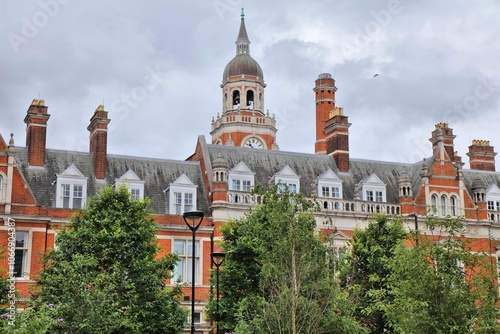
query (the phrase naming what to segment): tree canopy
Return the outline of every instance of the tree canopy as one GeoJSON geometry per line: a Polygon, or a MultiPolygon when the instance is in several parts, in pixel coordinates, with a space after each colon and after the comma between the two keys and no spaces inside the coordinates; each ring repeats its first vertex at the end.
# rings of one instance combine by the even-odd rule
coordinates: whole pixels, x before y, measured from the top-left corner
{"type": "Polygon", "coordinates": [[[178,333],[182,330],[187,314],[180,304],[179,298],[181,292],[179,288],[166,288],[165,282],[170,276],[177,257],[173,254],[157,259],[158,248],[155,236],[158,229],[149,215],[148,200],[133,200],[125,186],[117,189],[109,187],[100,191],[95,197],[91,198],[85,210],[78,211],[73,217],[71,227],[57,234],[56,248],[45,259],[45,267],[37,284],[35,293],[28,309],[19,314],[16,327],[17,333],[178,333]]]}
{"type": "Polygon", "coordinates": [[[316,205],[297,194],[279,191],[277,185],[265,191],[261,189],[257,190],[262,196],[263,202],[243,218],[226,224],[222,229],[224,237],[221,246],[227,254],[220,277],[221,292],[223,297],[220,302],[221,317],[220,322],[221,327],[229,331],[234,330],[238,333],[290,333],[294,334],[321,333],[363,333],[364,329],[349,315],[352,310],[344,293],[340,291],[338,281],[329,265],[328,250],[317,233],[315,217],[316,205]]]}

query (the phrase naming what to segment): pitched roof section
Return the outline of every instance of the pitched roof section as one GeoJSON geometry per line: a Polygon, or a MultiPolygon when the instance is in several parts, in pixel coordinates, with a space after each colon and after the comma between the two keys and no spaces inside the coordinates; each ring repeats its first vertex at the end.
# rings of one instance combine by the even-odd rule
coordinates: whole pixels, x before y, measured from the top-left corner
{"type": "MultiPolygon", "coordinates": [[[[196,185],[203,185],[200,167],[198,163],[192,162],[146,158],[112,155],[108,155],[107,177],[106,181],[109,185],[113,185],[115,181],[132,171],[139,179],[144,181],[144,196],[152,199],[152,208],[155,213],[163,214],[167,212],[166,194],[162,191],[184,174],[196,185]]],[[[35,197],[40,205],[48,207],[55,207],[56,199],[55,181],[58,175],[66,170],[72,165],[86,177],[88,177],[87,189],[89,197],[96,194],[99,186],[95,181],[95,177],[92,156],[88,153],[57,150],[47,150],[47,157],[45,169],[32,169],[28,168],[26,148],[17,148],[16,161],[35,197]]],[[[199,186],[197,190],[197,208],[209,214],[207,198],[203,187],[199,186]]]]}

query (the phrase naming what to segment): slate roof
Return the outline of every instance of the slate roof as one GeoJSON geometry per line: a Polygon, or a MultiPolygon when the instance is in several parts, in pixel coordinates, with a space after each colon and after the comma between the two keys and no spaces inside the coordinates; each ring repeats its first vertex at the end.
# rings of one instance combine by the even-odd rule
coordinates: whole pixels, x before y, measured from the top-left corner
{"type": "MultiPolygon", "coordinates": [[[[162,214],[167,214],[167,201],[164,190],[184,172],[197,187],[197,208],[209,215],[208,204],[199,163],[193,162],[113,155],[108,155],[107,164],[107,176],[106,180],[108,185],[113,185],[116,179],[122,177],[130,168],[141,180],[145,181],[144,188],[144,196],[152,199],[152,207],[155,213],[162,214]]],[[[89,153],[58,150],[46,150],[46,168],[28,168],[26,148],[16,148],[16,161],[35,197],[38,204],[49,207],[55,207],[56,199],[56,191],[55,187],[56,175],[61,173],[73,164],[88,178],[87,189],[87,196],[95,195],[99,186],[95,181],[95,177],[92,157],[89,153]]]]}
{"type": "MultiPolygon", "coordinates": [[[[421,185],[421,171],[424,164],[428,167],[432,159],[428,159],[412,164],[356,159],[350,158],[350,171],[346,173],[339,173],[332,157],[323,155],[267,150],[257,150],[232,146],[224,146],[207,144],[210,161],[214,161],[219,154],[226,159],[229,170],[242,160],[255,174],[255,183],[267,185],[274,174],[287,165],[291,167],[300,177],[300,186],[301,192],[308,194],[312,192],[316,178],[330,168],[343,182],[343,199],[353,200],[356,189],[356,184],[374,172],[386,186],[388,203],[398,203],[399,193],[399,179],[401,174],[406,172],[412,180],[413,188],[413,193],[415,197],[421,185]]],[[[463,170],[465,184],[470,193],[473,180],[478,177],[485,183],[486,187],[494,183],[500,186],[500,173],[479,171],[463,170]]]]}

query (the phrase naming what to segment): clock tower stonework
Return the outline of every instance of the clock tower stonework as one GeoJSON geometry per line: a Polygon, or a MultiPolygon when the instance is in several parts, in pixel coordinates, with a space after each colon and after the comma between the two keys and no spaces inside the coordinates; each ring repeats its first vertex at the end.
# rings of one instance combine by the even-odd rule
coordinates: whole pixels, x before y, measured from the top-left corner
{"type": "Polygon", "coordinates": [[[262,68],[250,55],[249,48],[250,44],[245,25],[244,14],[242,9],[240,29],[236,43],[236,55],[227,65],[223,73],[222,90],[222,114],[218,113],[216,117],[212,119],[212,144],[216,144],[267,149],[279,149],[275,141],[277,131],[275,118],[264,109],[264,98],[265,86],[262,68]]]}

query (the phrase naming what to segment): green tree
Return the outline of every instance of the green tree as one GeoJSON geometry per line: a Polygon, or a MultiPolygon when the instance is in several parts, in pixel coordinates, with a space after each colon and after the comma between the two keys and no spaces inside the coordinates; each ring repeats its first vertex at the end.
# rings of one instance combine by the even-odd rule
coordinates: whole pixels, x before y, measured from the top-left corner
{"type": "Polygon", "coordinates": [[[228,331],[235,330],[238,334],[249,333],[299,334],[318,333],[363,333],[364,329],[349,314],[353,311],[345,294],[340,291],[337,278],[328,264],[327,249],[316,232],[316,223],[314,212],[317,208],[313,201],[308,201],[300,195],[287,192],[280,192],[276,185],[265,191],[261,189],[256,192],[263,197],[263,202],[243,218],[227,224],[221,229],[224,236],[222,244],[226,257],[220,276],[220,282],[222,297],[220,303],[221,317],[220,326],[228,331]]]}
{"type": "Polygon", "coordinates": [[[387,304],[385,297],[380,300],[380,304],[396,333],[426,334],[443,333],[500,333],[497,323],[499,315],[498,309],[497,286],[495,282],[496,269],[490,253],[471,252],[469,240],[463,236],[465,231],[462,218],[450,217],[442,218],[428,217],[426,224],[431,233],[427,238],[420,238],[419,246],[411,247],[398,245],[389,266],[392,273],[388,282],[390,287],[388,294],[392,302],[387,304]]]}
{"type": "Polygon", "coordinates": [[[177,259],[175,255],[170,255],[157,259],[158,248],[155,236],[157,229],[148,209],[149,201],[133,200],[125,187],[117,189],[109,187],[102,190],[94,197],[90,199],[86,209],[76,213],[72,219],[72,228],[61,231],[57,238],[57,248],[48,255],[45,262],[45,268],[37,284],[37,292],[24,316],[20,316],[17,328],[19,333],[49,333],[179,333],[182,329],[187,315],[179,300],[181,292],[179,288],[167,288],[164,284],[169,277],[177,259]]]}
{"type": "Polygon", "coordinates": [[[356,228],[353,233],[352,246],[348,255],[347,263],[341,271],[342,286],[349,292],[350,300],[354,305],[356,318],[373,333],[392,333],[391,329],[383,310],[378,302],[382,293],[387,299],[388,280],[391,274],[390,264],[394,254],[396,246],[403,244],[406,237],[406,233],[400,220],[388,220],[387,215],[377,214],[369,223],[366,229],[356,228]]]}

